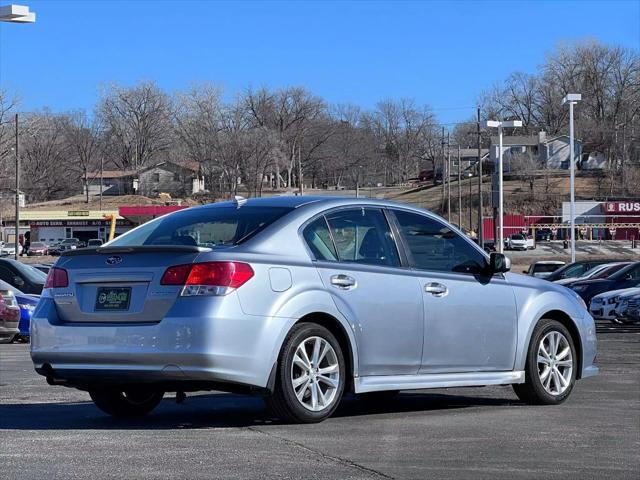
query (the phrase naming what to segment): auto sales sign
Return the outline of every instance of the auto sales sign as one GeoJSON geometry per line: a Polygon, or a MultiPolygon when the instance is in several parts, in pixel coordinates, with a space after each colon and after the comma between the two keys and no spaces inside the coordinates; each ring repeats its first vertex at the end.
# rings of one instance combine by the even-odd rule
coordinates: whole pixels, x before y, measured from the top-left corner
{"type": "Polygon", "coordinates": [[[603,205],[604,207],[605,213],[609,213],[614,214],[614,213],[629,214],[640,214],[640,201],[627,201],[625,202],[607,202],[603,205]]]}

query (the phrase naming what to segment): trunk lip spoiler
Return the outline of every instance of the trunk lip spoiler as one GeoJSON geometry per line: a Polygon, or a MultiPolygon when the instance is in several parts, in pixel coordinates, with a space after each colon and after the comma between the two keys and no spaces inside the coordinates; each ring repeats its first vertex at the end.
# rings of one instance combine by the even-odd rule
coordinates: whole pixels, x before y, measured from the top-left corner
{"type": "Polygon", "coordinates": [[[84,248],[62,252],[60,256],[65,257],[100,254],[138,253],[178,252],[189,253],[200,253],[211,252],[213,248],[185,245],[143,245],[141,246],[125,246],[119,247],[115,246],[111,247],[110,246],[93,248],[84,248]]]}

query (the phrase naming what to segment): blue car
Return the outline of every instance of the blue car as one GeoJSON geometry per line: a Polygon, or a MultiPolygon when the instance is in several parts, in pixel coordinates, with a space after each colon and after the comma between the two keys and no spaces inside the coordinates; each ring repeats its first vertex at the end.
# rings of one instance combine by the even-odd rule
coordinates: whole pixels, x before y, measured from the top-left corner
{"type": "Polygon", "coordinates": [[[15,338],[25,341],[28,341],[30,334],[30,329],[31,317],[40,297],[39,295],[27,294],[23,293],[19,290],[4,281],[0,280],[0,290],[5,289],[13,292],[20,308],[19,336],[15,338]]]}

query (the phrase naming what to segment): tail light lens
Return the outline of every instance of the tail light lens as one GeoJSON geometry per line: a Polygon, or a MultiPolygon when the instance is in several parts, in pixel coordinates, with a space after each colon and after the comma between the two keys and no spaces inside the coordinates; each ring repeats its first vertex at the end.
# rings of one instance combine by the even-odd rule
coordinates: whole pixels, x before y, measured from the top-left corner
{"type": "Polygon", "coordinates": [[[184,285],[181,295],[185,296],[206,295],[223,295],[241,286],[254,276],[254,272],[249,264],[238,262],[205,262],[193,264],[170,266],[165,272],[161,280],[161,285],[184,285]]]}
{"type": "Polygon", "coordinates": [[[68,275],[66,270],[58,267],[54,267],[49,270],[45,284],[43,288],[64,288],[68,286],[68,275]]]}

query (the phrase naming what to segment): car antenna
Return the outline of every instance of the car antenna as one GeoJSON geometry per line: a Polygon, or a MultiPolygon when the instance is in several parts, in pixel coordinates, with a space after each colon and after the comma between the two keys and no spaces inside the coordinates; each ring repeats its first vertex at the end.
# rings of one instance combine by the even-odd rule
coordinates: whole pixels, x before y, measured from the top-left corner
{"type": "Polygon", "coordinates": [[[233,197],[233,201],[235,204],[237,208],[238,208],[243,205],[247,202],[247,199],[246,198],[242,196],[237,195],[233,197]]]}

